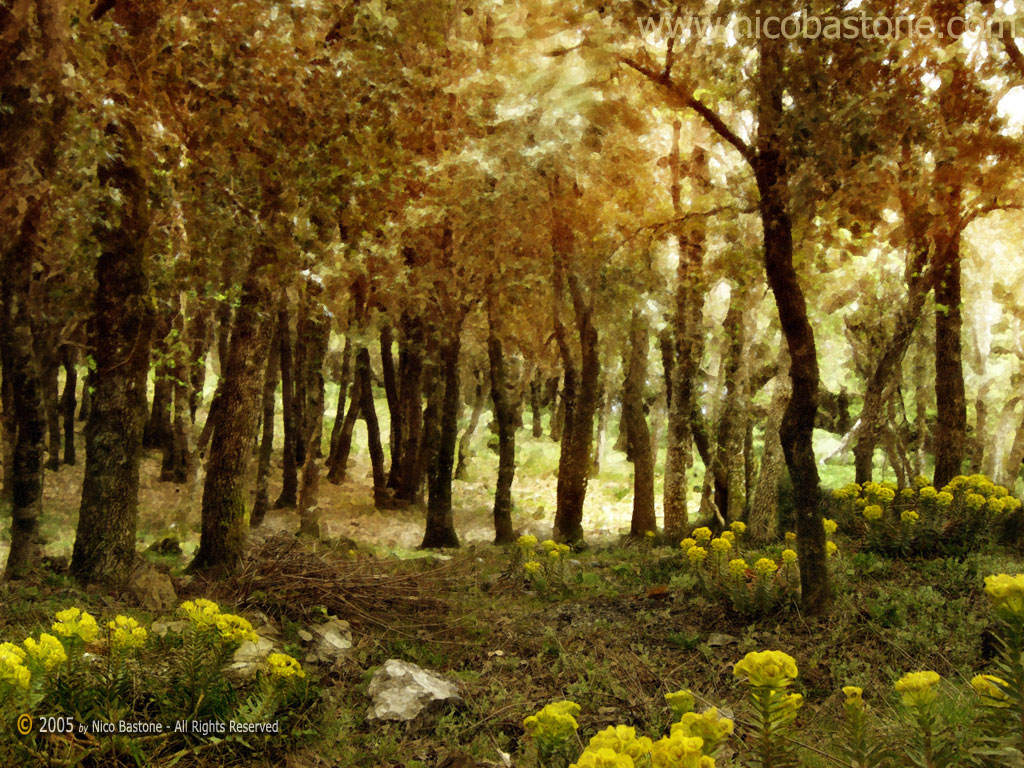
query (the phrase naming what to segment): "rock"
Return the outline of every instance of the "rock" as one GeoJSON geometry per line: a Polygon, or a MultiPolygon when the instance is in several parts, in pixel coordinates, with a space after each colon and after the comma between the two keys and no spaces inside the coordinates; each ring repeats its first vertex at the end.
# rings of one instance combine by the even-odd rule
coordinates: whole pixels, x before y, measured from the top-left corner
{"type": "Polygon", "coordinates": [[[411,663],[391,658],[374,675],[367,690],[372,702],[368,711],[369,720],[416,722],[421,724],[435,717],[449,704],[460,704],[463,700],[454,684],[440,676],[411,663]]]}
{"type": "Polygon", "coordinates": [[[140,564],[136,568],[131,577],[127,591],[133,602],[140,607],[148,611],[161,612],[167,611],[176,607],[178,600],[171,577],[148,564],[140,564]]]}
{"type": "Polygon", "coordinates": [[[308,631],[299,631],[299,637],[311,645],[306,655],[306,662],[334,665],[341,661],[352,647],[352,640],[349,622],[331,616],[327,621],[321,624],[311,626],[308,631]]]}
{"type": "Polygon", "coordinates": [[[254,676],[266,658],[274,649],[274,643],[268,638],[257,635],[256,642],[246,641],[235,651],[230,662],[225,669],[227,673],[236,675],[242,678],[250,678],[254,676]]]}
{"type": "Polygon", "coordinates": [[[710,647],[718,647],[738,643],[740,640],[736,637],[722,633],[713,632],[708,636],[707,645],[710,647]]]}
{"type": "Polygon", "coordinates": [[[148,552],[165,555],[174,555],[179,556],[183,555],[179,539],[173,537],[167,537],[157,542],[152,543],[147,549],[148,552]]]}

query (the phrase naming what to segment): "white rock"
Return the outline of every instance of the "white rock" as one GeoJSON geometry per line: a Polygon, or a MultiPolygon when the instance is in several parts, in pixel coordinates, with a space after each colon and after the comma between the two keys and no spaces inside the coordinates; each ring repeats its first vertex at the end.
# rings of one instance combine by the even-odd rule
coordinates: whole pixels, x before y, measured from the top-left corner
{"type": "Polygon", "coordinates": [[[462,699],[453,683],[434,673],[408,662],[392,659],[387,661],[374,675],[367,690],[372,702],[367,715],[370,720],[395,721],[409,721],[434,714],[447,703],[461,703],[462,699]]]}

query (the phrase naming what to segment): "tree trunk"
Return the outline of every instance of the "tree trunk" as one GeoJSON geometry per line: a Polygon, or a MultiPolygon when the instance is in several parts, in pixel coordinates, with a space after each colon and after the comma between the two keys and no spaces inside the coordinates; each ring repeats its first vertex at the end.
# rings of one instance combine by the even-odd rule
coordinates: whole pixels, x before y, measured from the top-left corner
{"type": "Polygon", "coordinates": [[[599,476],[604,450],[606,433],[610,407],[607,387],[604,381],[600,381],[598,388],[599,392],[597,410],[597,427],[590,473],[592,478],[599,476]]]}
{"type": "Polygon", "coordinates": [[[82,382],[82,390],[78,414],[78,421],[83,422],[87,422],[92,400],[91,373],[87,373],[82,382]]]}
{"type": "Polygon", "coordinates": [[[647,321],[634,309],[631,319],[629,337],[629,360],[623,387],[623,421],[628,433],[628,439],[632,449],[634,497],[630,532],[630,536],[639,537],[657,530],[655,515],[654,494],[654,464],[651,449],[651,438],[643,407],[644,391],[646,384],[649,346],[647,321]]]}
{"type": "Polygon", "coordinates": [[[366,426],[368,438],[368,448],[371,460],[374,504],[378,507],[385,507],[388,502],[387,478],[384,466],[384,457],[372,389],[372,371],[369,352],[364,346],[358,352],[356,358],[357,373],[361,380],[359,410],[366,426]]]}
{"type": "MultiPolygon", "coordinates": [[[[515,539],[511,517],[513,504],[511,491],[515,472],[515,431],[514,419],[509,401],[503,350],[497,327],[498,319],[492,298],[488,306],[489,330],[487,346],[490,369],[491,397],[498,430],[498,448],[499,462],[493,510],[495,532],[494,545],[511,544],[515,539]]],[[[534,409],[534,425],[538,423],[538,411],[534,409]]]]}
{"type": "Polygon", "coordinates": [[[443,398],[439,416],[438,442],[428,474],[428,497],[425,534],[420,548],[447,548],[459,546],[459,541],[454,525],[451,494],[452,490],[452,476],[458,433],[457,422],[460,396],[459,373],[459,359],[461,344],[461,328],[457,328],[440,346],[440,369],[443,398]]]}
{"type": "Polygon", "coordinates": [[[784,468],[784,456],[779,433],[784,413],[787,407],[791,390],[788,370],[781,366],[773,387],[764,429],[764,442],[759,473],[748,520],[748,534],[751,545],[762,546],[775,540],[778,534],[778,487],[784,468]]]}
{"type": "Polygon", "coordinates": [[[170,308],[161,302],[153,335],[154,340],[155,362],[153,369],[154,384],[153,397],[150,413],[143,430],[143,447],[147,449],[157,449],[165,452],[170,449],[172,440],[171,411],[173,396],[173,382],[168,374],[171,365],[170,354],[170,346],[173,342],[169,339],[172,323],[170,308]]]}
{"type": "MultiPolygon", "coordinates": [[[[663,358],[663,366],[667,368],[666,395],[668,418],[663,498],[665,536],[672,542],[680,541],[688,533],[690,524],[687,503],[688,486],[687,473],[692,462],[693,416],[697,409],[695,394],[696,379],[703,353],[702,330],[703,307],[706,289],[703,262],[705,242],[705,222],[700,216],[682,224],[677,234],[680,252],[677,272],[672,323],[672,361],[663,358]]],[[[677,120],[673,125],[672,190],[673,209],[681,216],[680,194],[682,169],[679,154],[680,124],[677,120]]],[[[694,147],[691,163],[693,185],[704,191],[710,187],[707,155],[702,148],[694,147]]]]}
{"type": "Polygon", "coordinates": [[[532,429],[532,437],[539,438],[543,436],[542,419],[542,395],[543,383],[541,374],[539,368],[535,370],[530,385],[530,400],[532,419],[531,425],[532,429]]]}
{"type": "MultiPolygon", "coordinates": [[[[336,447],[332,447],[331,455],[328,460],[328,471],[327,480],[333,484],[341,484],[346,479],[348,461],[350,453],[355,424],[359,416],[362,386],[364,386],[357,363],[350,388],[348,409],[342,422],[341,428],[338,434],[336,447]]],[[[339,406],[341,398],[339,394],[339,406]]]]}
{"type": "Polygon", "coordinates": [[[549,436],[551,441],[556,442],[560,442],[563,434],[566,418],[566,410],[567,406],[565,392],[565,376],[563,373],[563,381],[561,390],[556,390],[556,394],[552,401],[552,413],[549,428],[549,436]]]}
{"type": "Polygon", "coordinates": [[[440,443],[440,423],[443,404],[444,382],[439,376],[440,372],[436,363],[432,361],[429,365],[425,366],[424,377],[424,389],[427,394],[427,401],[422,416],[422,427],[419,443],[419,451],[410,477],[411,499],[412,503],[423,504],[422,491],[424,479],[433,463],[440,443]]]}
{"type": "Polygon", "coordinates": [[[199,548],[189,568],[225,575],[233,574],[241,564],[249,519],[246,510],[245,475],[259,418],[269,348],[273,331],[273,312],[274,300],[271,276],[266,272],[274,257],[268,245],[259,246],[250,263],[232,329],[221,395],[221,414],[214,428],[207,465],[202,501],[202,530],[199,548]]]}
{"type": "Polygon", "coordinates": [[[813,432],[820,378],[813,330],[808,320],[806,301],[793,264],[793,242],[788,193],[788,173],[782,140],[779,134],[782,112],[783,80],[779,41],[764,38],[758,41],[760,49],[757,150],[752,163],[759,194],[759,207],[763,230],[765,264],[768,281],[774,295],[782,329],[789,350],[792,393],[780,427],[780,438],[793,486],[800,565],[802,607],[807,615],[819,615],[827,611],[830,595],[821,504],[820,484],[813,446],[813,432]]]}
{"type": "Polygon", "coordinates": [[[403,338],[399,358],[399,408],[401,429],[395,440],[401,447],[398,459],[393,458],[389,485],[394,486],[396,500],[407,503],[414,503],[418,495],[422,476],[418,468],[423,426],[423,393],[424,383],[423,350],[424,339],[422,325],[418,319],[406,317],[403,322],[403,338]]]}
{"type": "Polygon", "coordinates": [[[319,477],[320,473],[319,464],[316,453],[315,435],[310,438],[306,452],[306,459],[302,471],[302,480],[298,503],[300,522],[299,535],[319,540],[321,536],[321,527],[318,501],[319,477]]]}
{"type": "Polygon", "coordinates": [[[60,363],[55,346],[57,333],[55,328],[45,326],[33,331],[33,339],[36,346],[35,356],[40,373],[48,438],[45,468],[51,471],[58,471],[60,464],[61,438],[59,394],[59,371],[60,363]]]}
{"type": "Polygon", "coordinates": [[[76,464],[75,429],[76,394],[77,386],[77,350],[72,344],[66,344],[61,347],[62,364],[65,372],[65,382],[61,398],[61,407],[63,419],[64,443],[64,456],[63,460],[65,465],[72,465],[76,464]]]}
{"type": "Polygon", "coordinates": [[[183,498],[182,507],[186,513],[191,512],[197,465],[191,417],[190,346],[187,334],[189,324],[186,319],[190,300],[177,294],[174,305],[175,314],[171,325],[176,337],[168,347],[169,366],[169,379],[172,385],[172,398],[169,406],[171,417],[169,443],[165,446],[160,481],[188,484],[187,492],[183,498]]]}
{"type": "Polygon", "coordinates": [[[476,384],[475,383],[473,406],[469,422],[458,443],[457,461],[454,475],[456,479],[465,480],[470,446],[484,409],[486,397],[482,379],[483,371],[478,371],[475,376],[476,384]]]}
{"type": "Polygon", "coordinates": [[[330,451],[326,462],[328,470],[332,467],[337,459],[337,455],[345,418],[346,399],[352,378],[352,368],[353,346],[350,340],[346,337],[344,345],[340,375],[338,382],[339,390],[335,418],[330,437],[330,451]]]}
{"type": "Polygon", "coordinates": [[[140,171],[142,138],[130,127],[130,137],[120,136],[121,152],[98,172],[100,183],[113,183],[122,193],[120,225],[111,232],[100,223],[96,233],[102,249],[95,268],[96,286],[90,344],[96,367],[90,377],[94,395],[85,432],[86,457],[79,518],[70,571],[81,584],[102,583],[112,586],[121,585],[129,578],[136,559],[136,534],[142,433],[146,422],[146,393],[150,345],[155,319],[145,268],[145,246],[149,228],[149,191],[140,171]]]}
{"type": "MultiPolygon", "coordinates": [[[[966,436],[966,405],[961,344],[961,263],[958,255],[950,263],[940,283],[936,286],[935,339],[935,392],[938,414],[936,436],[934,486],[940,488],[961,472],[964,456],[966,436]]],[[[959,250],[958,243],[952,243],[950,247],[959,250]]]]}
{"type": "MultiPolygon", "coordinates": [[[[17,432],[17,428],[14,413],[14,397],[11,371],[3,369],[3,358],[0,356],[0,433],[2,456],[3,486],[0,490],[0,500],[9,505],[12,497],[12,486],[14,478],[14,454],[17,432]]],[[[0,355],[3,354],[3,338],[7,332],[5,324],[4,309],[4,301],[0,290],[0,355]]]]}
{"type": "Polygon", "coordinates": [[[269,509],[268,485],[272,461],[276,414],[276,391],[279,378],[280,360],[280,327],[276,322],[267,359],[262,395],[262,433],[259,447],[255,497],[251,520],[251,527],[258,527],[262,524],[269,509]]]}
{"type": "Polygon", "coordinates": [[[297,446],[300,439],[295,407],[296,393],[294,387],[297,369],[293,364],[293,340],[289,315],[286,300],[283,300],[278,312],[279,368],[281,376],[282,394],[283,430],[284,436],[282,489],[278,498],[274,504],[275,508],[291,508],[297,505],[298,479],[298,451],[297,446]]]}
{"type": "Polygon", "coordinates": [[[207,367],[207,353],[210,345],[209,338],[210,331],[206,308],[200,304],[197,309],[188,320],[188,334],[190,341],[189,357],[191,366],[189,378],[190,388],[189,408],[191,421],[195,424],[198,409],[203,400],[207,367]]]}
{"type": "Polygon", "coordinates": [[[742,358],[746,342],[744,330],[744,314],[747,292],[743,286],[734,283],[729,306],[724,323],[728,339],[723,359],[721,376],[722,396],[716,432],[716,448],[711,467],[716,506],[727,524],[741,518],[744,500],[739,497],[742,485],[742,436],[740,421],[744,389],[742,358]]]}
{"type": "MultiPolygon", "coordinates": [[[[394,490],[397,477],[395,470],[396,462],[400,464],[400,457],[402,434],[401,410],[398,386],[398,380],[393,353],[393,347],[394,343],[392,330],[390,325],[384,325],[380,332],[380,350],[382,366],[382,376],[389,416],[389,448],[391,460],[388,476],[388,487],[394,490]]],[[[339,420],[341,415],[339,402],[339,420]]]]}

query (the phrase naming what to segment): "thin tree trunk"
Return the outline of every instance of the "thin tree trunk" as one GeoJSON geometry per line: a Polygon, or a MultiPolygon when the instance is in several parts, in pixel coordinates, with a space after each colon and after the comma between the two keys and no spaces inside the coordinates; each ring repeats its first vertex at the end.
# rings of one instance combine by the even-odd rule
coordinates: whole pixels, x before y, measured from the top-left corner
{"type": "Polygon", "coordinates": [[[319,540],[321,536],[321,525],[318,501],[319,478],[320,474],[319,462],[316,455],[315,436],[311,436],[306,452],[306,459],[302,471],[302,479],[298,505],[300,521],[299,535],[319,540]]]}
{"type": "Polygon", "coordinates": [[[561,442],[566,420],[566,413],[567,405],[565,391],[566,393],[565,376],[563,373],[563,381],[561,389],[557,390],[552,402],[552,414],[549,429],[549,436],[552,442],[561,442]]]}
{"type": "Polygon", "coordinates": [[[388,502],[387,478],[384,466],[384,457],[372,389],[372,370],[370,362],[369,351],[364,347],[357,353],[356,364],[362,384],[359,393],[359,412],[366,426],[368,438],[368,448],[371,460],[374,504],[378,507],[385,507],[388,502]]]}
{"type": "MultiPolygon", "coordinates": [[[[961,260],[957,257],[952,260],[941,282],[936,286],[935,339],[935,392],[938,415],[936,435],[934,486],[941,488],[961,472],[964,457],[966,436],[966,407],[961,344],[961,260]]],[[[953,243],[950,247],[958,249],[958,243],[953,243]]]]}
{"type": "MultiPolygon", "coordinates": [[[[391,325],[384,325],[380,332],[380,351],[382,367],[382,376],[389,415],[389,449],[391,460],[388,475],[388,487],[394,489],[397,476],[395,470],[396,463],[401,464],[400,453],[401,449],[402,431],[401,411],[398,384],[398,378],[393,353],[394,340],[391,325]]],[[[339,409],[339,419],[341,413],[339,409]]]]}
{"type": "Polygon", "coordinates": [[[214,428],[207,465],[202,501],[202,529],[199,548],[188,569],[227,575],[234,573],[241,564],[247,532],[245,477],[262,403],[262,393],[273,328],[274,297],[267,269],[273,259],[273,252],[265,245],[259,247],[252,257],[233,324],[221,394],[221,414],[214,428]]]}
{"type": "Polygon", "coordinates": [[[281,376],[282,392],[283,431],[284,435],[282,489],[278,498],[274,504],[275,509],[296,507],[298,487],[298,457],[299,425],[296,419],[296,411],[295,407],[296,393],[294,385],[298,368],[293,365],[293,340],[287,304],[284,299],[278,311],[279,368],[281,376]]]}
{"type": "Polygon", "coordinates": [[[597,410],[597,427],[590,473],[592,478],[597,477],[600,472],[604,451],[606,433],[610,407],[610,398],[608,394],[608,388],[603,380],[599,385],[599,392],[597,410]]]}
{"type": "Polygon", "coordinates": [[[87,374],[83,379],[82,384],[82,389],[78,414],[78,421],[83,422],[87,422],[92,398],[91,375],[87,374]]]}
{"type": "Polygon", "coordinates": [[[65,381],[61,399],[61,407],[63,419],[64,443],[64,456],[63,460],[65,465],[74,465],[76,461],[75,436],[75,422],[77,379],[77,349],[71,344],[66,344],[61,347],[62,364],[65,372],[65,381]]]}
{"type": "Polygon", "coordinates": [[[272,461],[276,414],[276,392],[279,379],[280,361],[280,327],[275,322],[264,378],[262,397],[262,433],[259,449],[256,482],[256,491],[250,526],[257,528],[263,523],[270,505],[268,492],[269,478],[272,461]]]}
{"type": "MultiPolygon", "coordinates": [[[[492,296],[488,306],[489,332],[487,345],[490,370],[491,395],[498,432],[498,448],[499,462],[493,509],[495,533],[494,545],[513,543],[514,539],[511,516],[513,504],[511,491],[515,472],[515,431],[514,420],[509,402],[502,344],[498,332],[498,317],[492,296]]],[[[534,413],[534,425],[538,422],[537,409],[534,413]]]]}
{"type": "Polygon", "coordinates": [[[459,327],[440,346],[440,369],[443,398],[439,416],[437,435],[438,442],[428,474],[428,497],[425,534],[420,548],[450,548],[459,546],[459,541],[454,525],[452,505],[452,477],[458,433],[457,424],[460,395],[459,374],[459,359],[461,344],[461,327],[459,327]]]}
{"type": "Polygon", "coordinates": [[[400,351],[399,366],[400,370],[399,389],[401,435],[396,435],[396,439],[401,448],[399,461],[392,460],[393,481],[389,482],[395,489],[395,499],[407,503],[414,503],[418,495],[422,475],[418,468],[423,428],[423,397],[425,372],[423,364],[424,340],[422,325],[418,319],[406,317],[403,324],[403,340],[400,351]]]}
{"type": "Polygon", "coordinates": [[[532,419],[531,425],[532,429],[532,437],[539,438],[543,436],[542,419],[542,396],[543,382],[539,367],[535,371],[530,384],[530,399],[532,419]]]}
{"type": "MultiPolygon", "coordinates": [[[[2,444],[0,448],[2,455],[3,485],[0,491],[0,499],[9,505],[12,498],[12,487],[14,480],[14,454],[17,432],[17,428],[14,413],[14,395],[12,382],[13,376],[12,371],[3,369],[3,358],[0,356],[0,427],[2,444]]],[[[0,355],[3,354],[3,338],[6,333],[2,291],[0,291],[0,355]]]]}
{"type": "Polygon", "coordinates": [[[654,496],[654,464],[651,449],[651,438],[643,407],[649,349],[648,328],[646,320],[634,309],[631,320],[628,345],[629,355],[623,390],[623,421],[629,435],[629,442],[632,448],[634,500],[632,512],[630,536],[641,537],[648,532],[656,532],[654,496]]]}
{"type": "Polygon", "coordinates": [[[422,490],[424,479],[434,462],[440,441],[440,423],[443,404],[443,383],[437,363],[432,361],[424,369],[424,389],[427,394],[427,401],[422,416],[422,427],[419,443],[419,450],[410,480],[410,487],[412,491],[412,503],[423,504],[422,490]]]}
{"type": "Polygon", "coordinates": [[[328,462],[328,471],[327,480],[333,484],[341,484],[346,478],[348,461],[350,453],[355,424],[359,416],[361,397],[361,390],[364,385],[357,363],[350,388],[348,408],[343,420],[338,436],[336,449],[333,447],[328,462]]]}
{"type": "Polygon", "coordinates": [[[785,467],[783,451],[779,433],[784,413],[787,407],[792,386],[787,371],[781,365],[773,387],[764,430],[764,442],[759,474],[748,519],[748,534],[751,545],[760,546],[775,540],[778,534],[778,487],[785,467]]]}
{"type": "Polygon", "coordinates": [[[45,468],[51,471],[57,471],[60,465],[61,437],[60,423],[59,372],[60,362],[54,346],[57,335],[52,327],[45,327],[34,333],[34,341],[36,345],[36,358],[40,373],[47,430],[47,456],[45,468]]]}
{"type": "Polygon", "coordinates": [[[352,368],[353,346],[350,340],[346,337],[344,345],[340,375],[338,382],[339,390],[335,418],[330,437],[330,450],[326,464],[329,471],[337,459],[337,454],[345,418],[346,399],[352,378],[352,368]]]}
{"type": "Polygon", "coordinates": [[[483,371],[477,371],[475,376],[476,384],[474,390],[473,406],[469,422],[458,442],[457,460],[454,478],[462,480],[466,477],[470,446],[484,409],[486,400],[485,391],[482,379],[483,371]]]}

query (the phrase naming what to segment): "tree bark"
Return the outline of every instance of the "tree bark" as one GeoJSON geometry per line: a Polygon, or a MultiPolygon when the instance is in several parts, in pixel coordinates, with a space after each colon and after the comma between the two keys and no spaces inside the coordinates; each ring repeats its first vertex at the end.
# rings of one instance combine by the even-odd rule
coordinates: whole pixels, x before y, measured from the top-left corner
{"type": "MultiPolygon", "coordinates": [[[[966,401],[962,360],[961,265],[958,253],[950,263],[940,283],[936,286],[935,339],[935,394],[938,414],[936,434],[934,486],[941,488],[962,471],[966,438],[966,401]]],[[[952,243],[950,247],[959,250],[958,243],[952,243]]]]}
{"type": "MultiPolygon", "coordinates": [[[[511,490],[515,472],[515,429],[514,418],[509,401],[502,343],[498,334],[498,318],[492,297],[488,307],[489,331],[487,346],[490,371],[491,395],[498,432],[498,448],[499,462],[493,509],[495,533],[494,544],[498,545],[512,543],[515,538],[512,525],[511,515],[513,506],[511,490]]],[[[534,425],[538,422],[537,409],[534,413],[534,425]]]]}
{"type": "Polygon", "coordinates": [[[386,507],[388,502],[387,478],[384,466],[384,457],[372,389],[372,371],[368,349],[364,347],[358,351],[356,358],[357,374],[361,380],[359,410],[366,426],[368,438],[368,448],[371,460],[374,505],[378,507],[386,507]]]}
{"type": "Polygon", "coordinates": [[[392,478],[388,484],[394,487],[396,500],[406,503],[415,503],[423,475],[419,470],[419,459],[423,429],[423,395],[424,381],[423,352],[424,336],[421,322],[417,318],[405,317],[403,321],[403,337],[399,358],[399,405],[401,434],[396,434],[396,444],[402,446],[397,460],[393,457],[391,470],[392,478]]]}
{"type": "Polygon", "coordinates": [[[273,328],[274,297],[269,269],[274,259],[270,246],[261,245],[254,254],[248,269],[231,334],[221,395],[222,407],[212,437],[202,500],[202,529],[199,548],[188,569],[226,575],[234,574],[241,564],[249,521],[246,508],[245,476],[262,403],[262,393],[273,328]]]}
{"type": "Polygon", "coordinates": [[[338,434],[336,446],[332,447],[332,451],[328,461],[328,471],[327,480],[333,484],[341,484],[346,479],[348,461],[350,453],[355,424],[359,416],[361,397],[361,392],[363,385],[360,372],[357,364],[350,387],[348,408],[338,434]]]}
{"type": "Polygon", "coordinates": [[[542,395],[543,383],[541,373],[538,367],[535,371],[530,384],[530,400],[532,420],[531,423],[532,435],[535,439],[543,436],[542,417],[542,395]]]}
{"type": "Polygon", "coordinates": [[[340,375],[338,380],[339,390],[335,418],[330,437],[330,451],[326,463],[329,471],[336,461],[345,419],[346,407],[346,399],[352,378],[352,368],[353,346],[350,340],[346,337],[344,345],[340,375]]]}
{"type": "Polygon", "coordinates": [[[145,271],[145,246],[149,228],[149,190],[140,172],[142,139],[132,128],[114,128],[113,123],[107,132],[116,134],[122,150],[97,172],[101,184],[110,183],[121,191],[120,226],[111,232],[101,225],[96,230],[102,249],[95,268],[96,286],[90,341],[96,366],[91,375],[93,398],[85,433],[86,459],[77,531],[70,570],[81,584],[100,583],[119,587],[129,578],[135,563],[140,461],[146,414],[146,388],[151,338],[155,322],[155,312],[145,271]]]}
{"type": "Polygon", "coordinates": [[[315,436],[311,436],[306,452],[306,458],[302,471],[302,479],[298,505],[300,521],[299,535],[318,540],[321,536],[321,525],[318,501],[319,478],[320,474],[319,462],[316,455],[315,436]]]}
{"type": "Polygon", "coordinates": [[[461,346],[461,326],[440,344],[440,369],[443,398],[440,411],[437,435],[438,442],[428,474],[428,496],[425,533],[420,548],[450,548],[459,546],[459,541],[454,525],[451,494],[453,468],[458,435],[457,422],[460,396],[459,373],[459,358],[461,346]]]}
{"type": "Polygon", "coordinates": [[[461,480],[465,479],[470,452],[470,445],[477,428],[485,406],[485,391],[482,379],[483,371],[477,371],[475,377],[474,396],[472,410],[469,422],[458,442],[457,460],[454,478],[461,480]]]}
{"type": "Polygon", "coordinates": [[[628,433],[628,439],[632,449],[634,498],[632,512],[630,536],[641,537],[648,532],[656,532],[654,496],[654,465],[651,448],[651,437],[643,407],[644,391],[646,385],[649,345],[647,321],[634,309],[631,320],[629,334],[629,359],[623,389],[623,421],[628,433]]]}
{"type": "Polygon", "coordinates": [[[778,489],[785,465],[780,433],[783,416],[788,405],[791,389],[788,371],[781,366],[773,387],[764,430],[764,442],[760,469],[748,519],[748,535],[752,545],[760,546],[775,540],[778,534],[778,489]]]}
{"type": "MultiPolygon", "coordinates": [[[[401,464],[400,453],[401,449],[402,431],[401,409],[398,386],[398,376],[395,366],[393,351],[394,340],[392,330],[390,325],[385,324],[380,330],[380,351],[382,367],[382,376],[389,416],[389,448],[391,460],[388,475],[388,487],[394,489],[397,477],[395,469],[396,463],[401,464]]],[[[341,414],[340,408],[338,417],[340,420],[341,414]]]]}
{"type": "Polygon", "coordinates": [[[255,497],[251,519],[251,528],[259,527],[264,521],[270,505],[268,492],[269,478],[272,461],[276,414],[276,392],[279,379],[281,342],[279,337],[281,330],[279,325],[275,323],[266,365],[262,395],[262,434],[259,448],[255,497]]]}
{"type": "Polygon", "coordinates": [[[76,397],[77,383],[77,349],[71,344],[66,344],[61,347],[62,364],[65,372],[65,382],[61,398],[61,407],[63,419],[64,447],[63,461],[65,465],[76,465],[75,426],[76,397]]]}

